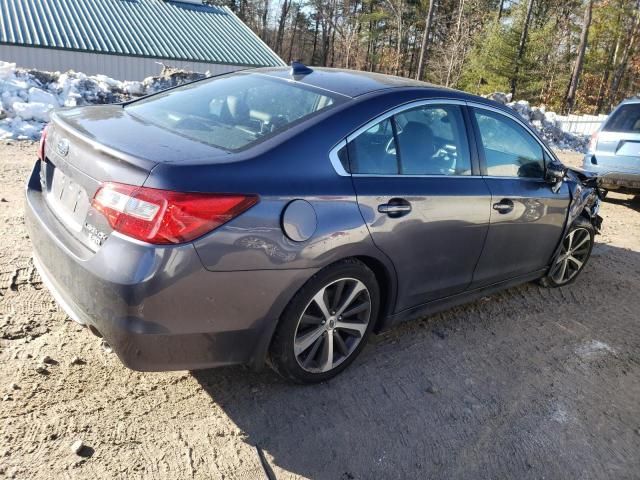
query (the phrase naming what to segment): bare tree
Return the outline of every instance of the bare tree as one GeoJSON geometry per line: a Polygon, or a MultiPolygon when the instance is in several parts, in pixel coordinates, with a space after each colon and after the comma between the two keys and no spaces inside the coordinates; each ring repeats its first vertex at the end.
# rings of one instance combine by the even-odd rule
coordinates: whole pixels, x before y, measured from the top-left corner
{"type": "MultiPolygon", "coordinates": [[[[460,40],[460,36],[463,16],[465,0],[459,0],[459,10],[456,31],[454,39],[454,51],[456,50],[455,46],[456,47],[460,40]]],[[[450,86],[452,71],[454,66],[454,62],[457,55],[451,55],[450,61],[445,82],[445,86],[450,86]]]]}
{"type": "Polygon", "coordinates": [[[640,28],[640,14],[636,10],[634,21],[629,33],[627,41],[624,47],[620,61],[614,73],[612,80],[609,97],[609,106],[611,107],[616,100],[617,94],[624,75],[626,73],[630,57],[635,48],[635,45],[637,41],[640,28]]]}
{"type": "Polygon", "coordinates": [[[592,18],[593,0],[587,0],[582,28],[578,53],[573,69],[564,104],[565,104],[564,109],[566,113],[570,113],[573,109],[575,102],[575,98],[584,62],[584,59],[587,47],[589,30],[592,18]]]}
{"type": "Polygon", "coordinates": [[[267,37],[268,27],[267,21],[269,12],[269,8],[270,0],[263,0],[263,5],[262,14],[261,21],[262,19],[261,30],[261,37],[263,41],[267,41],[267,37]]]}
{"type": "Polygon", "coordinates": [[[285,29],[286,22],[292,2],[292,0],[282,0],[282,6],[281,13],[278,24],[278,27],[275,45],[275,51],[282,55],[283,52],[283,44],[285,29]]]}
{"type": "Polygon", "coordinates": [[[505,0],[500,0],[499,2],[499,6],[497,18],[498,21],[501,21],[504,10],[504,4],[505,0]]]}
{"type": "Polygon", "coordinates": [[[528,34],[529,24],[530,24],[534,0],[528,0],[526,13],[518,47],[514,71],[511,80],[511,92],[513,99],[515,97],[522,60],[524,56],[528,34]]]}
{"type": "Polygon", "coordinates": [[[429,5],[425,22],[425,27],[423,33],[420,51],[419,55],[419,59],[418,68],[416,74],[416,80],[422,80],[424,73],[424,68],[426,61],[426,53],[428,45],[428,40],[433,20],[434,10],[435,4],[435,0],[429,0],[429,5]]]}
{"type": "Polygon", "coordinates": [[[391,13],[394,18],[396,29],[396,42],[395,57],[393,73],[397,75],[400,71],[400,66],[403,55],[402,54],[403,32],[403,15],[405,7],[405,3],[404,0],[386,0],[386,4],[391,13]]]}
{"type": "Polygon", "coordinates": [[[296,4],[295,9],[293,14],[294,20],[293,29],[291,35],[289,47],[288,58],[287,63],[290,64],[292,60],[292,55],[294,43],[296,36],[299,24],[301,20],[300,17],[300,6],[296,4]]]}
{"type": "Polygon", "coordinates": [[[609,78],[619,50],[621,40],[620,29],[620,25],[622,18],[623,11],[622,10],[624,0],[619,0],[618,4],[619,8],[616,21],[616,29],[615,34],[608,48],[609,52],[599,87],[595,110],[595,115],[599,115],[603,109],[608,90],[609,78]]]}

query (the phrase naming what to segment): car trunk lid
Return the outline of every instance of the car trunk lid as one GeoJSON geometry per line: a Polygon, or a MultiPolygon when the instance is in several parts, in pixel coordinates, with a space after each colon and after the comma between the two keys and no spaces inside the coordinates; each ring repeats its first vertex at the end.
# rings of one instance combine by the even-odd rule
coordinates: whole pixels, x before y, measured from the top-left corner
{"type": "Polygon", "coordinates": [[[607,156],[607,167],[621,171],[636,171],[640,170],[640,133],[601,131],[598,136],[597,149],[596,156],[607,156]]]}
{"type": "Polygon", "coordinates": [[[96,251],[112,231],[103,216],[91,207],[91,201],[99,187],[105,182],[117,182],[137,186],[143,185],[152,169],[159,163],[175,163],[185,159],[211,158],[226,153],[170,133],[127,114],[120,104],[59,111],[53,114],[45,145],[45,159],[41,166],[41,185],[45,199],[54,214],[75,238],[91,250],[96,251]]]}
{"type": "Polygon", "coordinates": [[[596,158],[601,165],[612,171],[629,172],[637,172],[640,168],[640,103],[634,101],[621,104],[613,111],[603,126],[602,130],[597,135],[596,158]]]}

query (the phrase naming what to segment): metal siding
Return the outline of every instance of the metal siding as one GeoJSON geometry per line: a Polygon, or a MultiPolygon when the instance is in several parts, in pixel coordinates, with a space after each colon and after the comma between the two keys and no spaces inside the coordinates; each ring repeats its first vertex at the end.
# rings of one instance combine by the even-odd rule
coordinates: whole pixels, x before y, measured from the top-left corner
{"type": "Polygon", "coordinates": [[[73,70],[91,75],[96,74],[103,74],[121,80],[142,80],[149,76],[159,75],[162,68],[157,62],[161,62],[174,67],[203,73],[208,71],[212,74],[227,73],[244,67],[233,65],[164,59],[101,54],[88,52],[79,52],[66,50],[35,48],[0,44],[0,60],[17,63],[19,67],[34,68],[47,71],[62,71],[73,70]]]}
{"type": "Polygon", "coordinates": [[[215,7],[160,0],[0,0],[0,43],[23,46],[42,47],[130,56],[137,56],[230,65],[255,66],[281,66],[285,63],[226,7],[215,7]]]}

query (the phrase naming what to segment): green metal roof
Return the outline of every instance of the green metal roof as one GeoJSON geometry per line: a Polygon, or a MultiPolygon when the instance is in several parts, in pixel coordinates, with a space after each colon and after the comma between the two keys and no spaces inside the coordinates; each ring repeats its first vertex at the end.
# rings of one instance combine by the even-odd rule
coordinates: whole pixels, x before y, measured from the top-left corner
{"type": "Polygon", "coordinates": [[[98,53],[249,66],[283,66],[284,62],[226,7],[216,7],[162,0],[0,0],[0,43],[24,46],[62,49],[98,53]]]}

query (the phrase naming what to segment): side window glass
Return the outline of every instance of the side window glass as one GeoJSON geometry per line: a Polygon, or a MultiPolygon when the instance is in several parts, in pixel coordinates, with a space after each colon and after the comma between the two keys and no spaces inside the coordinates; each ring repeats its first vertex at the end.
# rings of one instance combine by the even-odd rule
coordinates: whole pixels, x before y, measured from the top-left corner
{"type": "Polygon", "coordinates": [[[350,165],[349,166],[348,156],[347,145],[345,145],[337,151],[337,156],[342,166],[346,172],[351,172],[350,165]]]}
{"type": "Polygon", "coordinates": [[[428,105],[399,113],[395,117],[400,157],[400,173],[407,175],[471,175],[471,165],[469,148],[462,113],[459,106],[453,105],[428,105]]]}
{"type": "Polygon", "coordinates": [[[398,174],[398,166],[395,139],[392,124],[390,118],[385,120],[371,127],[354,139],[348,144],[348,150],[351,172],[355,174],[398,174]]]}
{"type": "Polygon", "coordinates": [[[489,111],[473,109],[478,125],[482,144],[484,151],[487,171],[487,175],[494,176],[540,178],[544,177],[544,158],[542,146],[522,127],[516,122],[503,115],[489,111]]]}

